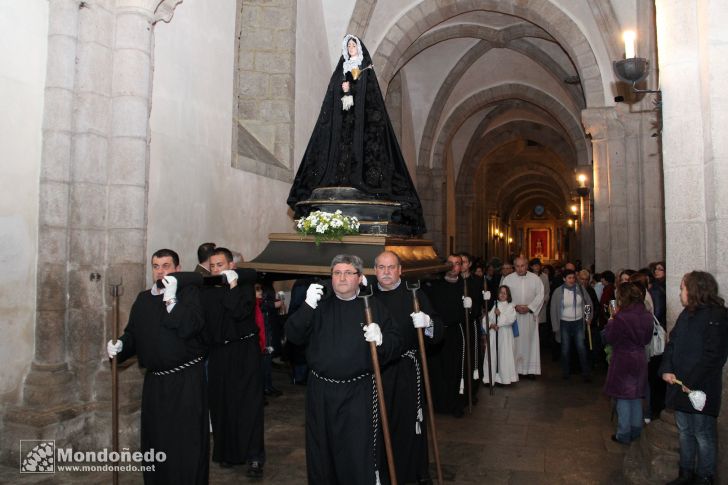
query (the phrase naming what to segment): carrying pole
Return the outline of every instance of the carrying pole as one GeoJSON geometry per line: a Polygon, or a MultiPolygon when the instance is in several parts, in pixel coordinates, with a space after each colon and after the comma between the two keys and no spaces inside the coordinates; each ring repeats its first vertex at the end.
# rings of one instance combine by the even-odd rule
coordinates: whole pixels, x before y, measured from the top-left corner
{"type": "MultiPolygon", "coordinates": [[[[114,452],[119,452],[119,407],[118,384],[118,371],[117,358],[112,358],[111,363],[112,393],[112,448],[114,452]]],[[[116,345],[119,335],[119,299],[121,292],[122,280],[119,278],[119,282],[110,283],[110,291],[112,298],[112,340],[116,345]]],[[[112,472],[113,485],[118,485],[119,476],[116,467],[112,472]]]]}
{"type": "MultiPolygon", "coordinates": [[[[423,377],[428,410],[428,415],[431,440],[436,467],[438,484],[442,485],[443,481],[442,472],[438,444],[432,397],[424,338],[423,329],[417,327],[417,333],[423,372],[423,377]]],[[[414,313],[421,312],[418,298],[416,293],[420,286],[419,279],[416,284],[412,284],[407,283],[407,289],[412,292],[414,313]]]]}
{"type": "MultiPolygon", "coordinates": [[[[470,343],[470,319],[469,308],[464,308],[465,318],[465,340],[464,345],[465,361],[466,361],[464,378],[467,390],[468,408],[468,413],[472,415],[472,367],[469,341],[470,343]]],[[[468,291],[467,280],[463,277],[464,289],[464,298],[468,298],[468,291]]]]}
{"type": "MultiPolygon", "coordinates": [[[[378,356],[375,342],[369,342],[370,346],[372,365],[374,371],[376,388],[377,389],[378,401],[386,454],[391,485],[397,485],[397,479],[389,428],[388,418],[384,396],[383,386],[378,356]]],[[[372,311],[370,306],[369,299],[373,295],[373,291],[370,286],[370,294],[364,294],[360,293],[358,297],[363,299],[365,308],[365,320],[367,325],[373,323],[372,311]]]]}

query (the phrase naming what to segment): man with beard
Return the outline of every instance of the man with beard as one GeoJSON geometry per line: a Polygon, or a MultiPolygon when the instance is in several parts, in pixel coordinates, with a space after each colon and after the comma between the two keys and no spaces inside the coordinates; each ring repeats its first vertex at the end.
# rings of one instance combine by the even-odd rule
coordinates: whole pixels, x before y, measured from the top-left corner
{"type": "Polygon", "coordinates": [[[415,313],[412,291],[408,290],[401,278],[402,267],[399,257],[391,251],[384,251],[375,258],[375,270],[377,281],[375,288],[376,297],[387,307],[398,327],[402,340],[402,354],[400,359],[390,364],[383,370],[383,380],[398,482],[403,483],[430,483],[426,428],[424,417],[424,401],[421,362],[418,356],[419,352],[417,329],[422,327],[427,343],[437,343],[442,337],[443,328],[426,295],[420,290],[416,291],[421,311],[415,313]]]}
{"type": "Polygon", "coordinates": [[[208,391],[214,443],[212,460],[224,467],[248,463],[247,477],[262,478],[265,459],[263,427],[264,423],[264,404],[260,353],[258,345],[258,328],[255,321],[255,287],[256,271],[248,269],[235,270],[232,252],[226,248],[217,247],[210,257],[211,275],[225,275],[229,286],[206,287],[201,295],[206,322],[206,338],[210,346],[208,365],[208,391]]]}
{"type": "Polygon", "coordinates": [[[178,285],[178,279],[170,274],[181,271],[178,253],[168,249],[160,249],[153,254],[151,259],[154,284],[151,289],[139,293],[130,311],[129,320],[123,335],[115,342],[109,340],[106,350],[110,359],[119,358],[119,363],[136,354],[139,366],[146,369],[142,394],[141,419],[141,451],[153,450],[166,453],[166,460],[154,463],[154,471],[144,471],[144,484],[207,484],[209,473],[209,439],[208,406],[203,363],[205,347],[201,340],[204,323],[198,288],[193,285],[178,285]],[[165,288],[159,289],[156,283],[161,280],[165,288]]]}
{"type": "Polygon", "coordinates": [[[322,298],[324,286],[316,283],[309,285],[305,302],[286,322],[286,336],[295,345],[306,345],[306,358],[310,371],[307,383],[306,402],[306,456],[308,480],[312,484],[342,483],[358,485],[369,485],[388,482],[378,415],[378,398],[374,380],[370,342],[375,342],[380,364],[384,366],[401,355],[400,337],[397,329],[385,307],[375,297],[370,300],[373,322],[365,326],[364,300],[357,298],[363,278],[363,262],[358,256],[341,254],[333,258],[331,265],[333,295],[322,298]]]}
{"type": "Polygon", "coordinates": [[[442,319],[444,326],[444,337],[442,342],[433,346],[428,356],[434,410],[439,413],[449,413],[456,417],[462,417],[467,403],[465,380],[466,367],[465,358],[464,309],[472,308],[472,299],[464,296],[464,283],[460,276],[462,261],[460,255],[450,254],[447,259],[449,269],[442,278],[426,283],[424,289],[433,305],[435,311],[442,319]]]}

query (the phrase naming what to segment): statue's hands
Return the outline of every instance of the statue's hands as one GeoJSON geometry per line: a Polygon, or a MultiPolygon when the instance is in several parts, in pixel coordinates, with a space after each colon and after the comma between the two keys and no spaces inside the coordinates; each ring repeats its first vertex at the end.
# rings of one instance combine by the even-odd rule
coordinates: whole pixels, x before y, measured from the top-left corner
{"type": "Polygon", "coordinates": [[[348,81],[344,81],[341,86],[343,91],[343,92],[348,93],[350,88],[350,84],[348,81]]]}

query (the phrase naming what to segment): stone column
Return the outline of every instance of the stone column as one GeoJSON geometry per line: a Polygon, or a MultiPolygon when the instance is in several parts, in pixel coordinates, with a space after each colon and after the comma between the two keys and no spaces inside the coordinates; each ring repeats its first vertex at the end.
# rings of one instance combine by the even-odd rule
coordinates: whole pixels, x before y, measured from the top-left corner
{"type": "MultiPolygon", "coordinates": [[[[723,132],[728,120],[728,97],[722,84],[728,73],[728,33],[724,27],[728,19],[728,7],[721,0],[655,0],[660,81],[663,97],[662,150],[664,174],[668,323],[669,329],[682,309],[678,298],[680,281],[684,273],[697,269],[711,272],[719,282],[723,298],[728,296],[728,271],[723,261],[728,243],[728,186],[724,183],[728,176],[728,143],[723,132]]],[[[664,480],[677,477],[677,436],[671,421],[647,434],[634,461],[642,471],[641,475],[664,480]]],[[[728,386],[728,369],[724,368],[722,409],[718,425],[719,447],[717,484],[728,481],[728,462],[725,451],[728,446],[727,394],[728,386]]]]}
{"type": "Polygon", "coordinates": [[[420,198],[423,210],[423,214],[428,232],[423,236],[432,240],[434,246],[438,253],[442,255],[447,249],[443,231],[444,224],[443,213],[444,203],[443,205],[444,187],[442,182],[444,175],[443,170],[439,169],[433,169],[417,166],[417,191],[420,198]]]}
{"type": "MultiPolygon", "coordinates": [[[[49,42],[41,167],[35,358],[25,380],[22,402],[5,413],[4,437],[13,447],[3,451],[1,459],[17,462],[17,439],[57,439],[60,444],[93,446],[97,440],[109,443],[92,413],[109,393],[108,365],[104,350],[110,318],[107,282],[123,277],[125,296],[120,307],[126,311],[144,283],[149,126],[152,72],[153,24],[160,19],[168,21],[179,0],[92,0],[80,3],[74,0],[49,0],[49,42]]],[[[121,318],[123,327],[127,317],[124,310],[121,318]]]]}
{"type": "MultiPolygon", "coordinates": [[[[656,0],[660,82],[663,94],[663,131],[662,142],[664,171],[667,269],[668,321],[673,323],[681,308],[677,297],[682,274],[698,268],[712,273],[718,281],[723,298],[728,296],[728,271],[724,262],[728,239],[728,148],[724,130],[728,122],[728,96],[723,85],[728,72],[728,32],[725,28],[728,18],[728,6],[720,0],[705,0],[697,2],[686,0],[656,0]]],[[[728,460],[724,451],[728,448],[728,405],[724,399],[719,424],[719,480],[720,484],[728,480],[728,460]]],[[[728,388],[728,370],[724,369],[723,388],[728,388]]]]}
{"type": "Polygon", "coordinates": [[[616,109],[611,107],[591,108],[582,111],[582,120],[586,132],[591,135],[593,155],[593,184],[594,210],[593,219],[594,241],[594,260],[597,271],[612,270],[628,265],[629,246],[625,242],[624,235],[628,228],[627,194],[624,129],[618,118],[616,109]]]}

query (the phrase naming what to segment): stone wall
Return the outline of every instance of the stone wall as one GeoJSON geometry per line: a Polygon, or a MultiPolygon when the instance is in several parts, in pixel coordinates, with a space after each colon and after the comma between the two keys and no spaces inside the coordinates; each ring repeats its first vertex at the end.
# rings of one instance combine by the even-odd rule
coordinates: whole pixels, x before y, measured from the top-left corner
{"type": "Polygon", "coordinates": [[[0,159],[0,263],[3,269],[0,281],[0,324],[4,335],[0,342],[0,356],[13,356],[0,367],[0,409],[20,398],[23,376],[33,356],[36,285],[35,261],[37,249],[38,199],[41,148],[41,134],[47,50],[48,2],[44,0],[33,0],[22,2],[3,2],[0,6],[0,19],[12,19],[12,23],[3,20],[3,41],[0,45],[0,57],[3,68],[0,74],[0,103],[4,111],[0,125],[0,145],[4,154],[0,159]]]}
{"type": "Polygon", "coordinates": [[[234,154],[233,161],[234,167],[287,182],[292,182],[292,165],[294,126],[294,88],[296,32],[296,2],[292,0],[238,0],[238,31],[236,84],[235,88],[237,107],[235,112],[233,132],[234,154]]]}

